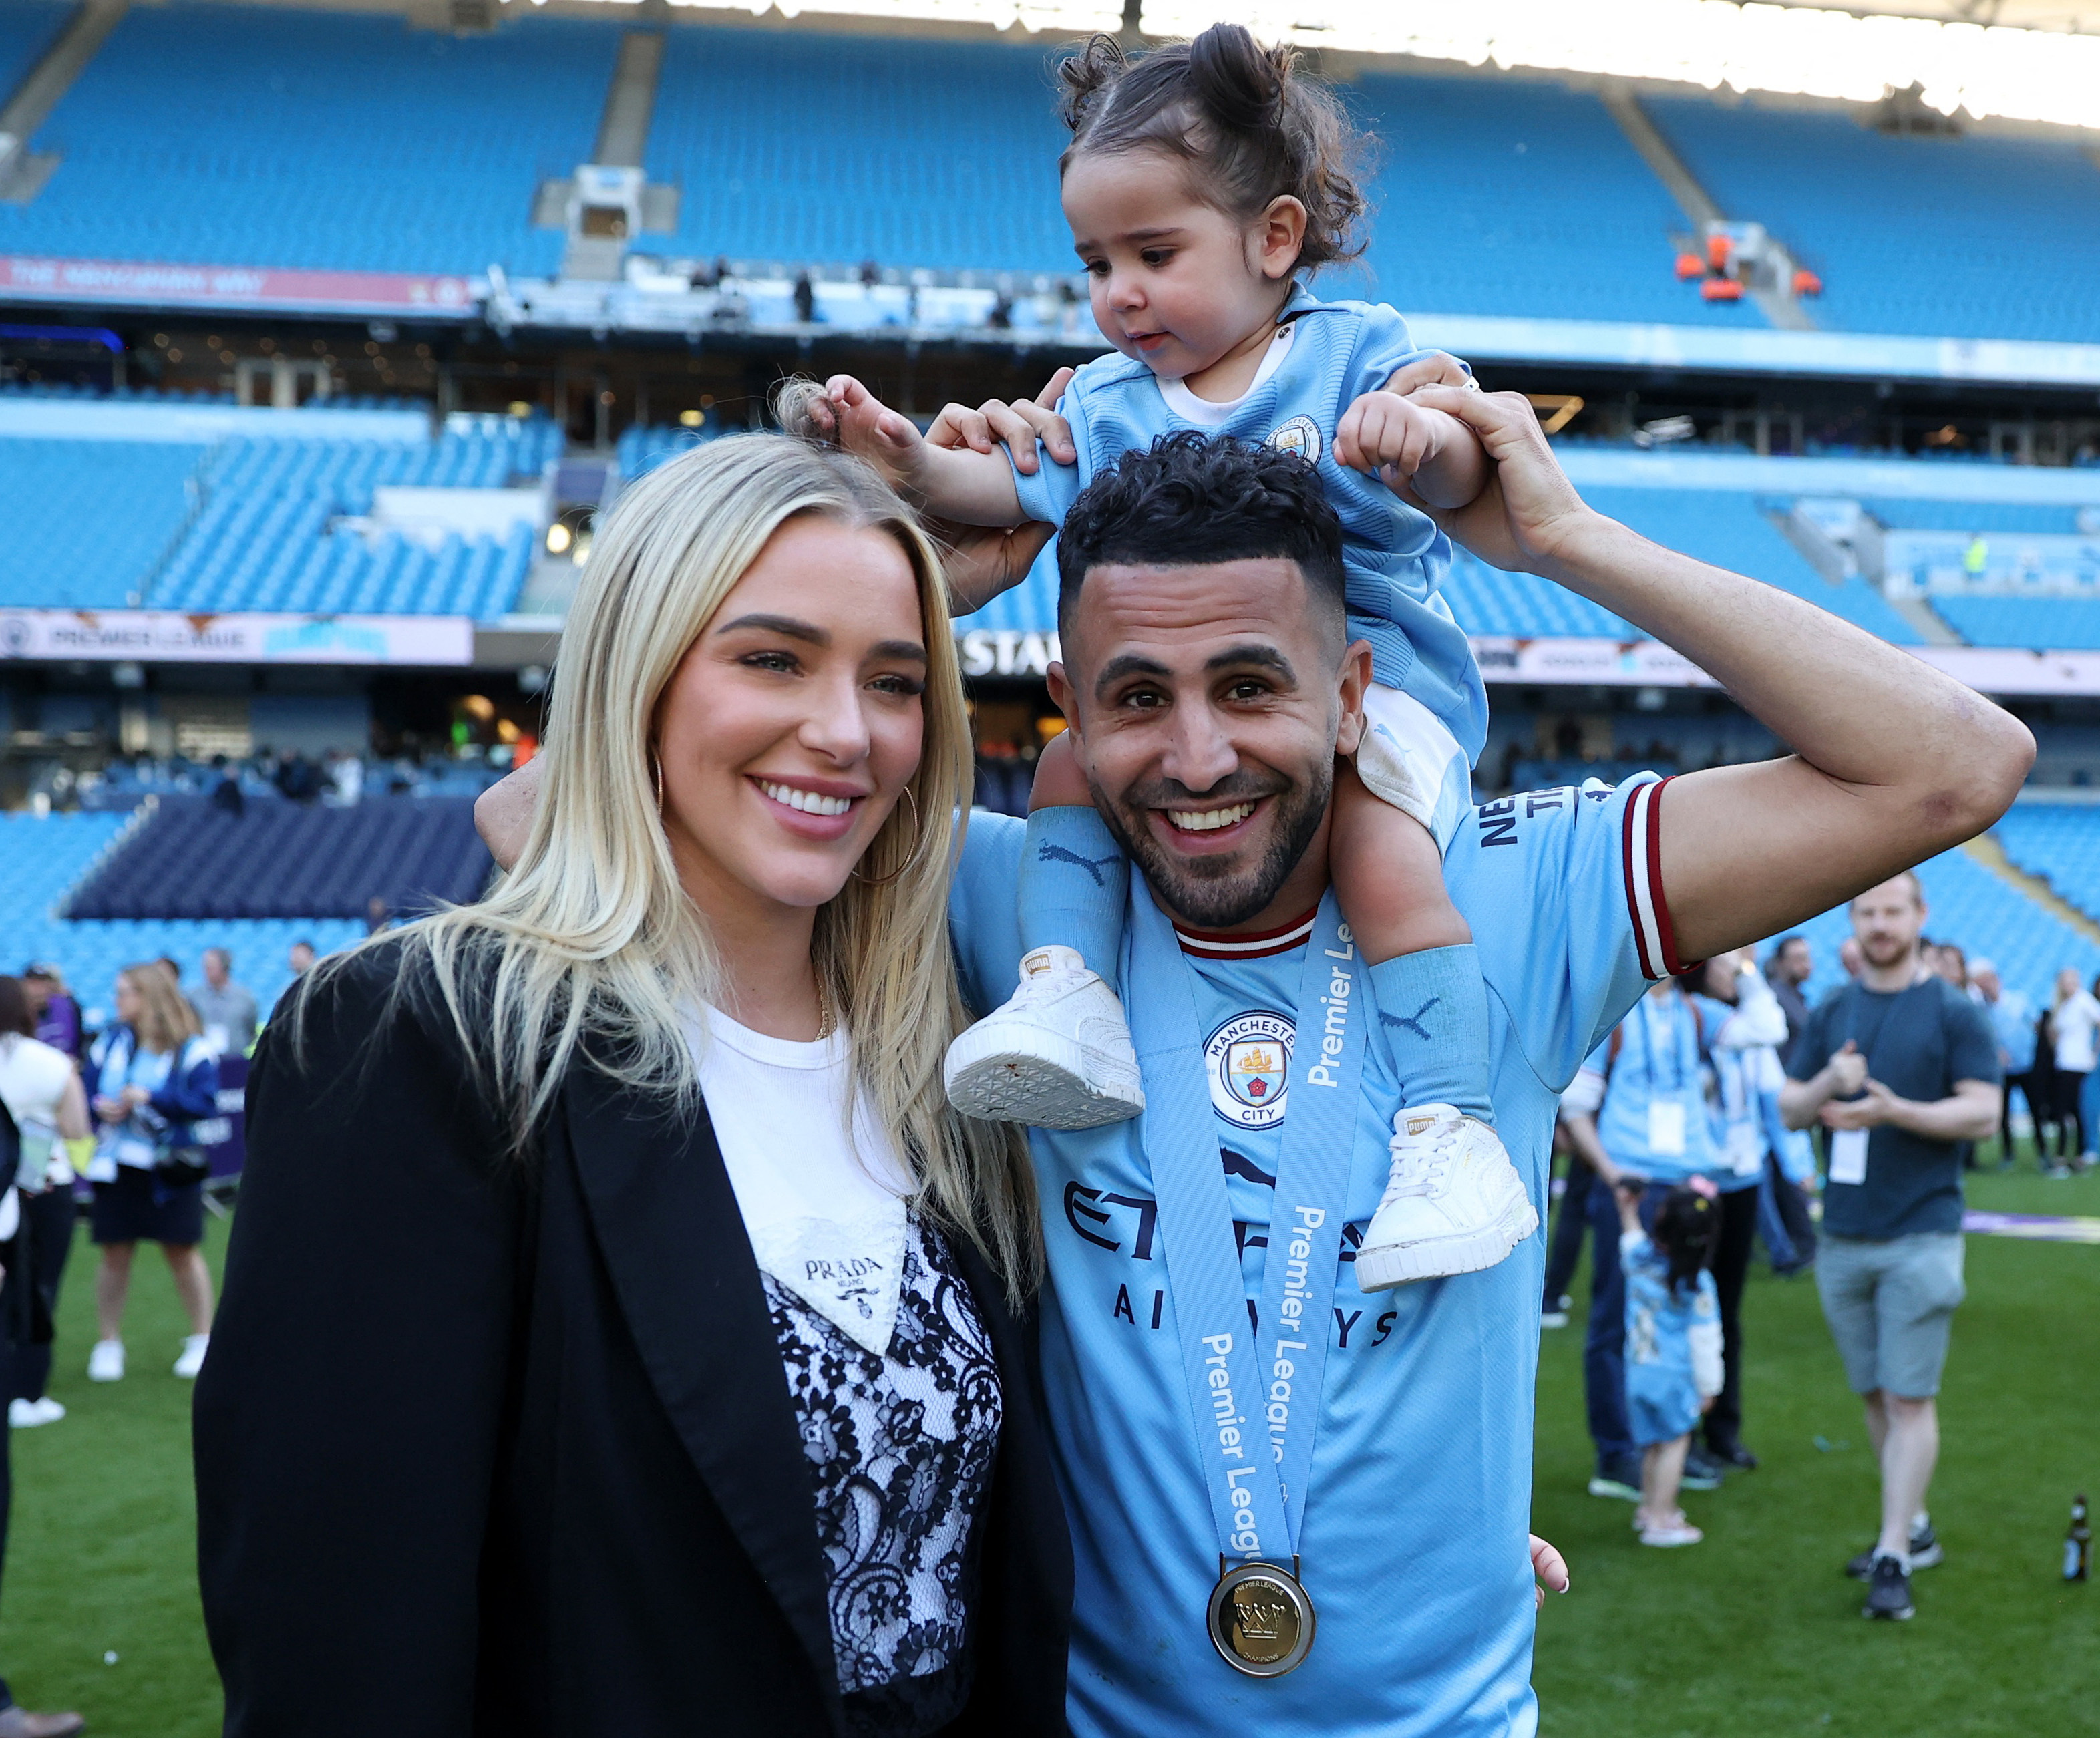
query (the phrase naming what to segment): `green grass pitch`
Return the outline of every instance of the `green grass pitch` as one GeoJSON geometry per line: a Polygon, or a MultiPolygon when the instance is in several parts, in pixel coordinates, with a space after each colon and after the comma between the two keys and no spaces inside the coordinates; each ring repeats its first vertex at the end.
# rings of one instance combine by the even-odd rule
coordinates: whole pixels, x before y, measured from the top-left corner
{"type": "MultiPolygon", "coordinates": [[[[1713,1738],[1715,1734],[2057,1737],[2100,1732],[2100,1582],[2067,1588],[2056,1574],[2073,1490],[2100,1494],[2100,1247],[1974,1237],[1943,1406],[1945,1445],[1932,1508],[1949,1560],[1917,1577],[1917,1618],[1906,1625],[1868,1625],[1858,1616],[1861,1593],[1838,1569],[1874,1531],[1876,1489],[1860,1418],[1822,1325],[1811,1281],[1780,1282],[1755,1271],[1747,1305],[1746,1437],[1765,1464],[1685,1503],[1707,1541],[1675,1553],[1643,1550],[1633,1540],[1630,1505],[1584,1494],[1590,1462],[1581,1404],[1579,1304],[1577,1325],[1543,1336],[1534,1525],[1571,1558],[1574,1590],[1542,1614],[1537,1670],[1543,1738],[1713,1738]]],[[[196,1595],[186,1384],[170,1374],[184,1326],[157,1254],[141,1251],[126,1331],[131,1374],[115,1386],[86,1383],[94,1255],[83,1225],[62,1300],[54,1393],[72,1409],[60,1424],[15,1434],[15,1502],[0,1616],[0,1667],[26,1706],[80,1708],[97,1738],[209,1738],[218,1731],[219,1700],[196,1595]]],[[[2023,1171],[1976,1179],[1971,1201],[2001,1211],[2100,1215],[2100,1174],[2058,1183],[2023,1171]]],[[[214,1221],[206,1242],[216,1265],[227,1228],[214,1221]]]]}

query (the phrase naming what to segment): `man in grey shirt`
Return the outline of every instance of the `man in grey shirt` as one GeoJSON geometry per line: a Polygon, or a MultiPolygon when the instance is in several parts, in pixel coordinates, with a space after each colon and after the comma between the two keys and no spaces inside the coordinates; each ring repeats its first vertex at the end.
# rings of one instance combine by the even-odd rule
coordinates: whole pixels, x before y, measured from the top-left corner
{"type": "Polygon", "coordinates": [[[231,980],[231,955],[226,949],[214,946],[203,954],[204,983],[189,996],[208,1040],[223,1053],[245,1054],[254,1042],[258,1026],[258,1005],[250,990],[231,980]]]}

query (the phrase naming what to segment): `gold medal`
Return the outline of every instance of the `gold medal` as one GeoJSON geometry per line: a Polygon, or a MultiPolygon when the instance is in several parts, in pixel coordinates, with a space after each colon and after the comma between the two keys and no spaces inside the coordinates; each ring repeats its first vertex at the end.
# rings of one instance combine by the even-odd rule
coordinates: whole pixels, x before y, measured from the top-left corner
{"type": "Polygon", "coordinates": [[[1308,1656],[1314,1638],[1316,1619],[1312,1601],[1295,1573],[1273,1564],[1252,1560],[1227,1569],[1221,1560],[1221,1575],[1208,1601],[1208,1627],[1211,1640],[1225,1662],[1244,1674],[1264,1678],[1280,1676],[1295,1669],[1308,1656]]]}

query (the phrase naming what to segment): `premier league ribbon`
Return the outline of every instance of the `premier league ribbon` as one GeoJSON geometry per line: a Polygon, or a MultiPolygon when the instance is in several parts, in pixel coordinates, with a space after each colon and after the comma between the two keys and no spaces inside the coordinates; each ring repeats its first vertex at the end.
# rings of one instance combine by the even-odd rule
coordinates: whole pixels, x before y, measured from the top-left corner
{"type": "MultiPolygon", "coordinates": [[[[1366,974],[1331,890],[1321,902],[1301,978],[1281,1161],[1276,1182],[1257,1330],[1250,1322],[1229,1194],[1215,1131],[1191,972],[1167,919],[1144,889],[1133,902],[1132,990],[1144,1012],[1138,1051],[1148,1099],[1142,1126],[1198,1443],[1224,1559],[1279,1565],[1295,1560],[1303,1525],[1327,1352],[1362,1065],[1372,1009],[1366,974]]],[[[1311,1644],[1310,1604],[1303,1608],[1302,1639],[1264,1665],[1224,1635],[1215,1597],[1211,1630],[1222,1654],[1238,1669],[1265,1676],[1292,1668],[1311,1644]]],[[[1291,1577],[1256,1575],[1262,1598],[1305,1597],[1291,1577]]]]}

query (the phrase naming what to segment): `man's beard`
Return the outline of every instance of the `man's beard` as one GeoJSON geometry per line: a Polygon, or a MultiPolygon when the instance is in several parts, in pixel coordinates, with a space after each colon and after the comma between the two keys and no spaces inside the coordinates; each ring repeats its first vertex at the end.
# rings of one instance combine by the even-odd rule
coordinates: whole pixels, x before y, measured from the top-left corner
{"type": "Polygon", "coordinates": [[[1860,941],[1861,955],[1868,963],[1880,969],[1886,969],[1900,963],[1914,951],[1917,943],[1894,937],[1878,935],[1860,941]]]}
{"type": "Polygon", "coordinates": [[[1136,786],[1117,801],[1090,779],[1096,808],[1127,855],[1137,863],[1155,895],[1173,915],[1203,929],[1227,929],[1246,922],[1266,909],[1303,858],[1329,808],[1334,778],[1331,762],[1317,762],[1308,783],[1295,783],[1273,772],[1268,778],[1238,772],[1199,795],[1169,779],[1136,786]],[[1245,867],[1243,856],[1180,858],[1162,846],[1145,819],[1148,811],[1171,805],[1192,809],[1214,809],[1273,797],[1268,844],[1252,867],[1245,867]]]}

